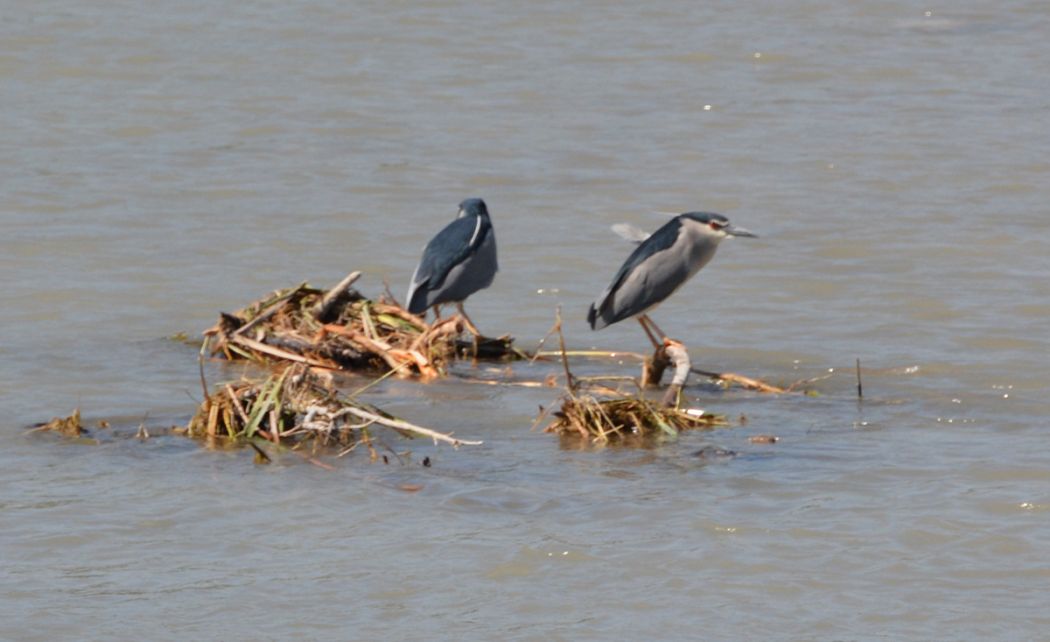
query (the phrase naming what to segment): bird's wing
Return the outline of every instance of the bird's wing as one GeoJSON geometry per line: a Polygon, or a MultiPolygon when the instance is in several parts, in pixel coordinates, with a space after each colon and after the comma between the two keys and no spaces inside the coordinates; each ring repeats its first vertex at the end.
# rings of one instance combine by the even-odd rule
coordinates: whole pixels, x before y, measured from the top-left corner
{"type": "MultiPolygon", "coordinates": [[[[604,309],[609,302],[610,297],[628,278],[635,269],[647,259],[657,253],[669,249],[674,243],[678,236],[681,223],[678,218],[674,218],[654,232],[638,245],[621,267],[609,285],[599,298],[596,308],[599,312],[604,309]]],[[[640,313],[644,308],[624,315],[620,318],[640,313]]]]}
{"type": "Polygon", "coordinates": [[[489,233],[491,226],[481,216],[456,218],[429,241],[424,249],[422,257],[412,277],[409,299],[414,291],[424,284],[431,288],[440,287],[452,268],[465,260],[475,248],[479,247],[489,233]]]}
{"type": "Polygon", "coordinates": [[[611,230],[627,242],[636,243],[644,242],[651,234],[629,223],[623,222],[611,225],[611,230]]]}

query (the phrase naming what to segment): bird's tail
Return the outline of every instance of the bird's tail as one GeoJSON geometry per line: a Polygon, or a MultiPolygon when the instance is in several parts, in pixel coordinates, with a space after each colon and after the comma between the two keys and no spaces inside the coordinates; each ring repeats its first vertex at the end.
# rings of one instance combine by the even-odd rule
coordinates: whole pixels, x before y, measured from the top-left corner
{"type": "Polygon", "coordinates": [[[425,289],[415,284],[414,283],[406,298],[406,310],[413,314],[420,314],[424,313],[428,307],[426,299],[428,294],[425,289]]]}
{"type": "Polygon", "coordinates": [[[600,329],[606,325],[598,318],[598,311],[595,305],[592,303],[588,311],[587,320],[592,330],[600,329]]]}

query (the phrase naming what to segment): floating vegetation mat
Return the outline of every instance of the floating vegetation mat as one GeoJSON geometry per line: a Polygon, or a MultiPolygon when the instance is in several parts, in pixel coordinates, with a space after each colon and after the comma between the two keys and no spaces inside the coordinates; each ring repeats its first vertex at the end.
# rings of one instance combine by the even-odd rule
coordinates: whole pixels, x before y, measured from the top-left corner
{"type": "Polygon", "coordinates": [[[337,390],[326,372],[319,372],[304,364],[293,364],[262,380],[243,380],[218,386],[200,405],[186,428],[190,437],[222,437],[249,441],[257,437],[274,443],[293,447],[312,440],[316,445],[335,447],[345,452],[363,443],[371,449],[374,429],[389,429],[403,436],[423,436],[455,446],[480,444],[480,441],[461,440],[453,436],[409,423],[337,390]]]}
{"type": "Polygon", "coordinates": [[[422,317],[406,312],[388,294],[373,302],[351,287],[360,275],[355,271],[334,288],[325,291],[303,284],[295,288],[277,291],[233,314],[222,313],[216,325],[205,331],[205,350],[233,359],[248,359],[265,363],[294,362],[331,369],[382,374],[390,371],[399,376],[416,376],[429,379],[444,375],[450,362],[459,355],[488,359],[514,359],[526,356],[514,347],[510,337],[467,339],[460,338],[467,325],[459,315],[430,324],[422,317]]]}
{"type": "MultiPolygon", "coordinates": [[[[372,460],[381,459],[388,464],[388,458],[376,451],[385,449],[401,461],[401,455],[388,445],[381,432],[387,431],[401,437],[422,437],[454,446],[479,445],[481,441],[464,439],[405,421],[337,389],[330,371],[298,363],[275,366],[273,374],[263,378],[245,379],[218,385],[208,394],[186,426],[156,427],[147,428],[143,422],[134,434],[109,430],[90,431],[82,421],[79,408],[70,415],[32,426],[29,432],[58,434],[75,442],[95,445],[118,438],[135,438],[145,441],[153,437],[177,435],[204,440],[210,446],[234,447],[249,446],[256,450],[256,463],[267,463],[272,459],[267,452],[294,453],[323,468],[332,468],[312,455],[320,454],[343,456],[360,447],[368,451],[372,460]]],[[[103,429],[110,428],[109,421],[99,421],[97,427],[103,429]]],[[[429,458],[424,458],[423,466],[429,466],[429,458]]]]}
{"type": "Polygon", "coordinates": [[[641,438],[661,436],[675,436],[682,430],[706,429],[729,424],[724,416],[708,413],[699,409],[682,409],[664,406],[639,395],[631,395],[601,400],[590,395],[579,395],[567,394],[562,399],[561,407],[552,413],[553,420],[544,431],[567,436],[579,436],[591,442],[603,444],[627,438],[641,438]]]}
{"type": "Polygon", "coordinates": [[[79,437],[86,433],[88,429],[82,424],[79,408],[76,408],[70,416],[64,418],[60,417],[55,417],[50,421],[45,423],[37,424],[32,427],[32,432],[53,432],[58,433],[67,437],[79,437]]]}
{"type": "MultiPolygon", "coordinates": [[[[381,428],[405,437],[420,436],[455,446],[481,444],[407,422],[359,400],[359,393],[391,375],[431,378],[446,375],[450,363],[463,354],[489,359],[512,359],[528,357],[513,347],[511,338],[468,340],[461,336],[468,324],[460,315],[431,323],[402,309],[389,294],[373,302],[351,287],[360,274],[353,273],[328,292],[304,284],[274,293],[233,314],[222,314],[217,324],[206,331],[200,359],[203,400],[187,425],[168,428],[162,434],[180,434],[224,445],[249,445],[266,461],[265,442],[271,450],[285,448],[303,455],[303,446],[346,454],[363,445],[376,458],[374,443],[381,428]],[[207,352],[266,364],[270,376],[234,381],[209,389],[204,379],[203,355],[207,352]],[[333,371],[365,371],[376,378],[355,393],[345,393],[334,386],[333,371]]],[[[645,362],[641,379],[620,375],[574,376],[570,370],[559,308],[552,328],[540,345],[556,332],[560,349],[549,353],[537,352],[532,359],[561,356],[566,391],[555,406],[542,411],[535,425],[548,421],[545,431],[589,443],[637,444],[686,431],[728,425],[724,416],[681,406],[682,392],[690,372],[757,391],[785,393],[796,387],[781,388],[738,375],[709,373],[693,369],[684,345],[666,338],[651,358],[629,353],[582,351],[572,355],[620,360],[629,354],[645,362]],[[641,391],[657,388],[664,369],[673,368],[674,376],[658,402],[641,391]],[[599,382],[630,380],[636,388],[634,395],[602,386],[599,382]]],[[[56,433],[77,439],[89,438],[78,412],[34,427],[35,431],[56,433]]],[[[501,373],[497,380],[455,372],[464,382],[499,385],[554,386],[558,378],[553,372],[536,381],[511,381],[510,369],[488,368],[501,373]]],[[[135,436],[149,440],[151,432],[142,424],[135,436]]]]}
{"type": "MultiPolygon", "coordinates": [[[[607,398],[601,400],[590,394],[580,394],[579,389],[585,380],[574,376],[571,371],[561,327],[562,323],[559,309],[551,333],[558,333],[561,360],[565,372],[566,392],[561,398],[560,408],[552,412],[542,411],[537,423],[549,413],[553,418],[544,431],[568,437],[577,436],[591,443],[606,444],[614,441],[641,440],[661,436],[676,436],[680,431],[707,428],[728,424],[724,416],[711,414],[699,409],[680,409],[678,403],[681,391],[690,368],[688,354],[680,343],[665,340],[663,348],[668,364],[675,365],[675,378],[660,402],[655,402],[638,393],[632,395],[602,387],[607,398]]],[[[591,381],[609,378],[605,377],[590,377],[591,381]]],[[[659,375],[648,379],[658,381],[659,375]]],[[[661,354],[659,348],[654,360],[661,354]]]]}

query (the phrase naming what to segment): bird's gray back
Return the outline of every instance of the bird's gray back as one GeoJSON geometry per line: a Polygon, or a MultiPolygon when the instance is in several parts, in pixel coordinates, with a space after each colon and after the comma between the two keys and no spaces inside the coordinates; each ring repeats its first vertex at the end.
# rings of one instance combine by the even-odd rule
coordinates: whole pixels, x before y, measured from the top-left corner
{"type": "Polygon", "coordinates": [[[717,243],[695,237],[699,233],[692,229],[692,222],[683,222],[682,217],[676,217],[661,227],[635,249],[622,266],[610,285],[593,307],[589,316],[592,326],[596,329],[642,313],[669,297],[712,257],[717,243]]]}
{"type": "Polygon", "coordinates": [[[435,304],[460,301],[477,291],[491,285],[497,269],[494,232],[487,216],[465,216],[452,221],[428,242],[412,279],[407,300],[408,310],[418,313],[435,304]]]}
{"type": "Polygon", "coordinates": [[[463,301],[474,293],[491,285],[498,269],[495,238],[490,229],[475,251],[448,271],[441,285],[436,288],[428,288],[428,307],[438,304],[463,301]]]}

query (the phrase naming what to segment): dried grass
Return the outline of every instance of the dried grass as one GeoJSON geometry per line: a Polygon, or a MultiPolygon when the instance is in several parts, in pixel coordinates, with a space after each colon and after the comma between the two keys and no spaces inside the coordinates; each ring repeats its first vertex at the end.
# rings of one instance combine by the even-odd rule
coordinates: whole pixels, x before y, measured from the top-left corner
{"type": "Polygon", "coordinates": [[[590,442],[603,444],[631,437],[649,438],[663,436],[676,436],[680,431],[711,428],[728,424],[724,416],[707,413],[701,410],[666,407],[638,394],[602,399],[589,395],[566,394],[562,397],[560,409],[552,413],[554,420],[545,428],[545,432],[568,436],[577,436],[590,442]]]}
{"type": "Polygon", "coordinates": [[[33,426],[32,432],[55,432],[68,437],[79,437],[87,433],[87,429],[82,422],[79,408],[76,408],[70,416],[66,417],[55,417],[51,421],[33,426]]]}
{"type": "Polygon", "coordinates": [[[478,343],[460,338],[466,327],[464,319],[458,315],[432,323],[403,309],[388,294],[373,302],[351,287],[360,274],[353,273],[333,289],[325,291],[303,284],[295,288],[277,291],[232,314],[223,313],[216,324],[204,332],[206,350],[230,359],[248,359],[264,363],[294,362],[331,369],[378,374],[391,372],[400,377],[417,376],[425,380],[443,376],[452,360],[461,355],[469,355],[481,359],[514,359],[525,356],[513,347],[510,337],[479,338],[478,343]]]}
{"type": "Polygon", "coordinates": [[[453,445],[478,444],[482,442],[464,440],[401,420],[339,391],[333,386],[330,375],[303,364],[291,364],[263,379],[243,380],[218,386],[200,405],[187,427],[188,436],[200,438],[229,438],[241,441],[259,437],[274,443],[294,446],[310,441],[318,445],[346,449],[364,443],[370,446],[375,428],[386,428],[405,436],[424,436],[453,445]]]}
{"type": "MultiPolygon", "coordinates": [[[[579,394],[580,389],[588,384],[582,379],[575,377],[570,370],[561,324],[560,308],[550,333],[558,333],[561,358],[566,380],[566,393],[560,398],[560,408],[552,413],[553,418],[544,431],[564,436],[575,436],[592,443],[605,444],[615,441],[622,442],[628,438],[646,439],[659,436],[676,436],[680,431],[728,425],[723,416],[710,414],[698,409],[683,410],[678,407],[678,399],[689,365],[688,356],[683,347],[676,342],[664,343],[664,352],[670,349],[671,357],[663,356],[680,371],[671,386],[661,402],[655,402],[645,397],[640,390],[634,394],[624,394],[604,388],[605,399],[600,399],[590,394],[579,394]]],[[[542,411],[538,423],[547,413],[542,411]]]]}

